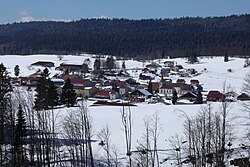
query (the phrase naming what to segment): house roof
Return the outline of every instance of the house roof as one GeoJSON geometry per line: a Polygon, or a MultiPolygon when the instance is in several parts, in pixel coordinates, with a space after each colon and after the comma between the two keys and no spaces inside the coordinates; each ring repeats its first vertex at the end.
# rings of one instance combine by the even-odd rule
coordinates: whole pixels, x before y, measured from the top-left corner
{"type": "Polygon", "coordinates": [[[195,93],[191,92],[187,92],[187,93],[179,97],[179,98],[183,99],[188,98],[196,98],[197,96],[195,93]]]}
{"type": "Polygon", "coordinates": [[[109,90],[101,89],[103,90],[98,90],[95,96],[104,97],[109,97],[111,93],[112,94],[115,94],[115,91],[113,90],[109,90]]]}
{"type": "Polygon", "coordinates": [[[160,89],[174,89],[175,87],[179,87],[183,90],[191,91],[192,89],[193,88],[189,85],[184,83],[166,83],[162,85],[160,89]]]}
{"type": "Polygon", "coordinates": [[[74,70],[78,70],[87,69],[88,67],[88,65],[84,63],[80,64],[78,63],[79,64],[67,63],[61,63],[59,68],[63,69],[74,70]]]}
{"type": "Polygon", "coordinates": [[[36,62],[31,64],[31,66],[36,66],[49,67],[54,67],[54,62],[48,61],[38,61],[36,62]]]}
{"type": "Polygon", "coordinates": [[[164,64],[169,63],[176,63],[173,61],[165,61],[164,64]]]}
{"type": "Polygon", "coordinates": [[[218,91],[214,91],[216,90],[212,91],[209,91],[208,95],[207,96],[208,99],[211,99],[209,98],[214,99],[220,99],[224,97],[224,95],[218,91]]]}
{"type": "Polygon", "coordinates": [[[152,94],[151,93],[144,89],[138,89],[138,91],[139,91],[143,94],[147,96],[151,96],[152,94]]]}
{"type": "Polygon", "coordinates": [[[77,62],[64,62],[59,65],[62,66],[81,66],[86,63],[80,63],[79,61],[77,62]]]}
{"type": "Polygon", "coordinates": [[[83,79],[78,77],[74,75],[64,75],[63,78],[65,80],[70,79],[73,85],[74,84],[83,84],[87,82],[89,80],[87,79],[83,79]]]}
{"type": "Polygon", "coordinates": [[[190,83],[193,84],[199,84],[199,80],[192,79],[191,81],[190,79],[190,83]]]}
{"type": "Polygon", "coordinates": [[[152,96],[152,94],[145,89],[138,89],[134,91],[130,94],[132,95],[138,93],[139,93],[145,96],[152,96]]]}
{"type": "Polygon", "coordinates": [[[116,84],[117,87],[124,87],[126,83],[124,81],[116,80],[112,80],[106,85],[111,85],[111,86],[115,84],[116,84]]]}
{"type": "Polygon", "coordinates": [[[237,97],[237,100],[250,100],[250,96],[248,94],[244,93],[243,93],[237,97]]]}
{"type": "Polygon", "coordinates": [[[153,68],[160,67],[162,66],[158,64],[154,62],[145,66],[148,68],[153,68]]]}
{"type": "Polygon", "coordinates": [[[185,79],[177,79],[176,83],[185,83],[186,82],[185,79]]]}

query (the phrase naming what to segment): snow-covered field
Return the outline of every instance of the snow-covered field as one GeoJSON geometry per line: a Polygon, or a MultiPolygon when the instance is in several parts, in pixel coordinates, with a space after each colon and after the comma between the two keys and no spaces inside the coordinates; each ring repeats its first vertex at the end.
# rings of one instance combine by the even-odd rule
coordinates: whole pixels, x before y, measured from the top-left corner
{"type": "MultiPolygon", "coordinates": [[[[133,148],[134,151],[142,139],[142,136],[145,131],[144,123],[143,121],[157,113],[160,119],[159,120],[161,127],[159,137],[159,143],[158,145],[159,149],[168,149],[172,148],[169,139],[173,136],[183,137],[183,123],[186,117],[190,117],[194,115],[206,104],[200,105],[165,105],[160,103],[152,104],[141,103],[134,107],[131,107],[133,123],[132,128],[132,142],[133,148]]],[[[243,68],[245,59],[235,58],[230,58],[228,62],[224,62],[222,57],[216,57],[212,58],[208,58],[200,59],[200,63],[194,64],[188,64],[186,59],[172,59],[185,68],[194,68],[202,74],[191,78],[185,78],[188,84],[190,79],[198,79],[205,90],[218,90],[222,92],[223,84],[226,80],[226,84],[231,86],[235,92],[239,94],[242,93],[242,85],[245,76],[250,70],[250,68],[243,68]],[[228,72],[227,69],[232,69],[233,72],[228,72]]],[[[93,139],[97,139],[96,135],[104,126],[108,125],[111,131],[111,141],[120,152],[119,157],[126,157],[125,152],[125,145],[123,128],[121,118],[121,113],[122,107],[98,106],[89,106],[89,109],[92,120],[93,128],[93,139]]],[[[93,66],[94,59],[90,55],[78,56],[64,56],[60,62],[56,55],[31,55],[27,56],[10,55],[0,56],[0,60],[7,68],[11,76],[14,76],[14,69],[15,65],[20,65],[20,75],[25,76],[31,74],[37,70],[29,65],[39,60],[53,61],[57,67],[61,62],[83,62],[86,58],[90,58],[93,66]]],[[[230,111],[231,117],[244,115],[242,112],[242,107],[239,102],[233,102],[230,111]]],[[[144,63],[130,60],[126,62],[127,68],[142,68],[144,63]]],[[[234,123],[238,138],[244,140],[242,137],[244,129],[238,121],[235,121],[234,123]]],[[[216,112],[220,112],[221,103],[211,103],[215,113],[216,112]]],[[[94,142],[93,145],[96,155],[98,155],[101,149],[97,142],[94,142]]],[[[167,152],[160,153],[160,160],[169,157],[167,152]]],[[[59,109],[60,114],[65,115],[67,114],[67,109],[59,109]]],[[[235,141],[232,147],[236,147],[243,141],[235,141]]],[[[164,60],[156,60],[156,62],[160,62],[160,64],[164,62],[164,60]]],[[[55,69],[50,69],[50,73],[55,73],[55,69]]],[[[172,76],[173,81],[179,78],[172,76]]]]}

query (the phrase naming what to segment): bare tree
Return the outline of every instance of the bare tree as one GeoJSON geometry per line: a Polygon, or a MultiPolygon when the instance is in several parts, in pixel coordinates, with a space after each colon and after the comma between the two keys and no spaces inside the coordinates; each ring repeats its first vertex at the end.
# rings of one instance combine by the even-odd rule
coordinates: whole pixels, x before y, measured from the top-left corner
{"type": "Polygon", "coordinates": [[[91,120],[87,106],[86,101],[82,101],[84,102],[80,103],[77,110],[73,112],[70,112],[68,116],[66,116],[63,123],[63,127],[65,134],[65,138],[70,141],[69,146],[69,151],[72,158],[72,165],[77,166],[90,166],[94,167],[95,166],[93,156],[92,147],[91,143],[92,131],[91,120]]]}
{"type": "Polygon", "coordinates": [[[159,166],[160,162],[159,163],[158,146],[160,132],[162,132],[162,128],[159,122],[161,122],[159,120],[160,118],[158,112],[155,112],[152,116],[144,118],[144,122],[145,132],[143,133],[142,140],[137,147],[136,156],[133,156],[133,157],[138,165],[143,166],[159,166]]]}
{"type": "Polygon", "coordinates": [[[231,133],[232,128],[230,124],[232,120],[230,118],[228,114],[229,110],[228,106],[222,105],[222,109],[218,112],[213,111],[210,103],[206,106],[202,106],[200,110],[197,115],[193,117],[189,117],[183,112],[186,119],[184,125],[184,133],[188,142],[187,161],[196,166],[201,166],[205,167],[207,164],[211,166],[214,165],[218,165],[220,166],[224,164],[224,158],[226,143],[230,141],[232,142],[231,133]]]}
{"type": "Polygon", "coordinates": [[[126,110],[124,106],[123,107],[121,114],[122,123],[125,137],[126,151],[127,151],[126,155],[128,156],[129,164],[130,167],[132,167],[132,163],[131,154],[132,156],[131,148],[132,142],[131,144],[132,140],[131,142],[132,134],[132,114],[129,106],[126,110]]]}
{"type": "MultiPolygon", "coordinates": [[[[241,105],[243,106],[243,112],[247,114],[247,116],[243,118],[240,118],[244,120],[244,125],[243,123],[244,128],[246,128],[244,136],[245,137],[246,137],[249,143],[250,139],[250,120],[249,122],[250,118],[250,105],[249,101],[241,101],[241,105]]],[[[250,72],[249,72],[245,75],[244,82],[242,88],[242,92],[248,95],[250,95],[250,72]]],[[[249,59],[247,59],[246,62],[247,66],[249,66],[249,59]]],[[[250,148],[249,151],[250,153],[250,148]]]]}
{"type": "Polygon", "coordinates": [[[99,146],[101,146],[103,148],[104,152],[104,160],[108,166],[118,166],[120,163],[118,159],[118,155],[119,153],[115,146],[113,145],[112,145],[110,137],[111,137],[111,133],[108,125],[104,126],[98,134],[99,141],[100,139],[99,146]]]}
{"type": "Polygon", "coordinates": [[[176,155],[176,159],[177,161],[176,166],[181,167],[182,167],[182,157],[183,159],[182,155],[184,148],[183,144],[186,143],[183,138],[177,135],[173,136],[169,139],[169,143],[170,141],[172,148],[173,146],[173,153],[174,151],[176,155]]]}
{"type": "Polygon", "coordinates": [[[98,134],[98,136],[100,140],[100,141],[99,145],[103,147],[104,150],[106,155],[105,158],[107,162],[106,162],[108,166],[111,166],[111,154],[110,141],[111,143],[110,138],[111,133],[107,124],[105,127],[101,129],[101,130],[98,134]]]}

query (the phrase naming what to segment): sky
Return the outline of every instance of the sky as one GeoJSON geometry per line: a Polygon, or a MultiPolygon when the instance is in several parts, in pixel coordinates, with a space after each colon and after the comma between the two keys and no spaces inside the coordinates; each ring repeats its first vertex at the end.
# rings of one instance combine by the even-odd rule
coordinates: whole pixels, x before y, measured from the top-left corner
{"type": "Polygon", "coordinates": [[[0,0],[0,24],[19,22],[42,20],[61,20],[65,21],[78,20],[82,18],[119,18],[136,19],[159,18],[168,18],[191,17],[226,16],[235,14],[237,15],[250,13],[250,0],[0,0]]]}

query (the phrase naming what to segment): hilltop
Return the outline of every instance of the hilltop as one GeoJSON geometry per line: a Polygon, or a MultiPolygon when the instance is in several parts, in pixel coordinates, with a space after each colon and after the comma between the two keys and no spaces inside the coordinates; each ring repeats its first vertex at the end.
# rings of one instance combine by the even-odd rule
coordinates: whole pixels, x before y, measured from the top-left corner
{"type": "Polygon", "coordinates": [[[204,18],[198,17],[188,17],[172,19],[144,19],[140,20],[118,19],[82,19],[77,21],[65,22],[43,21],[24,23],[17,23],[0,25],[0,54],[37,54],[41,53],[58,54],[78,54],[82,53],[105,54],[127,58],[150,59],[172,57],[188,57],[194,55],[201,55],[205,56],[210,55],[248,55],[250,50],[250,31],[250,15],[246,14],[244,15],[235,15],[224,17],[208,17],[204,18]]]}

